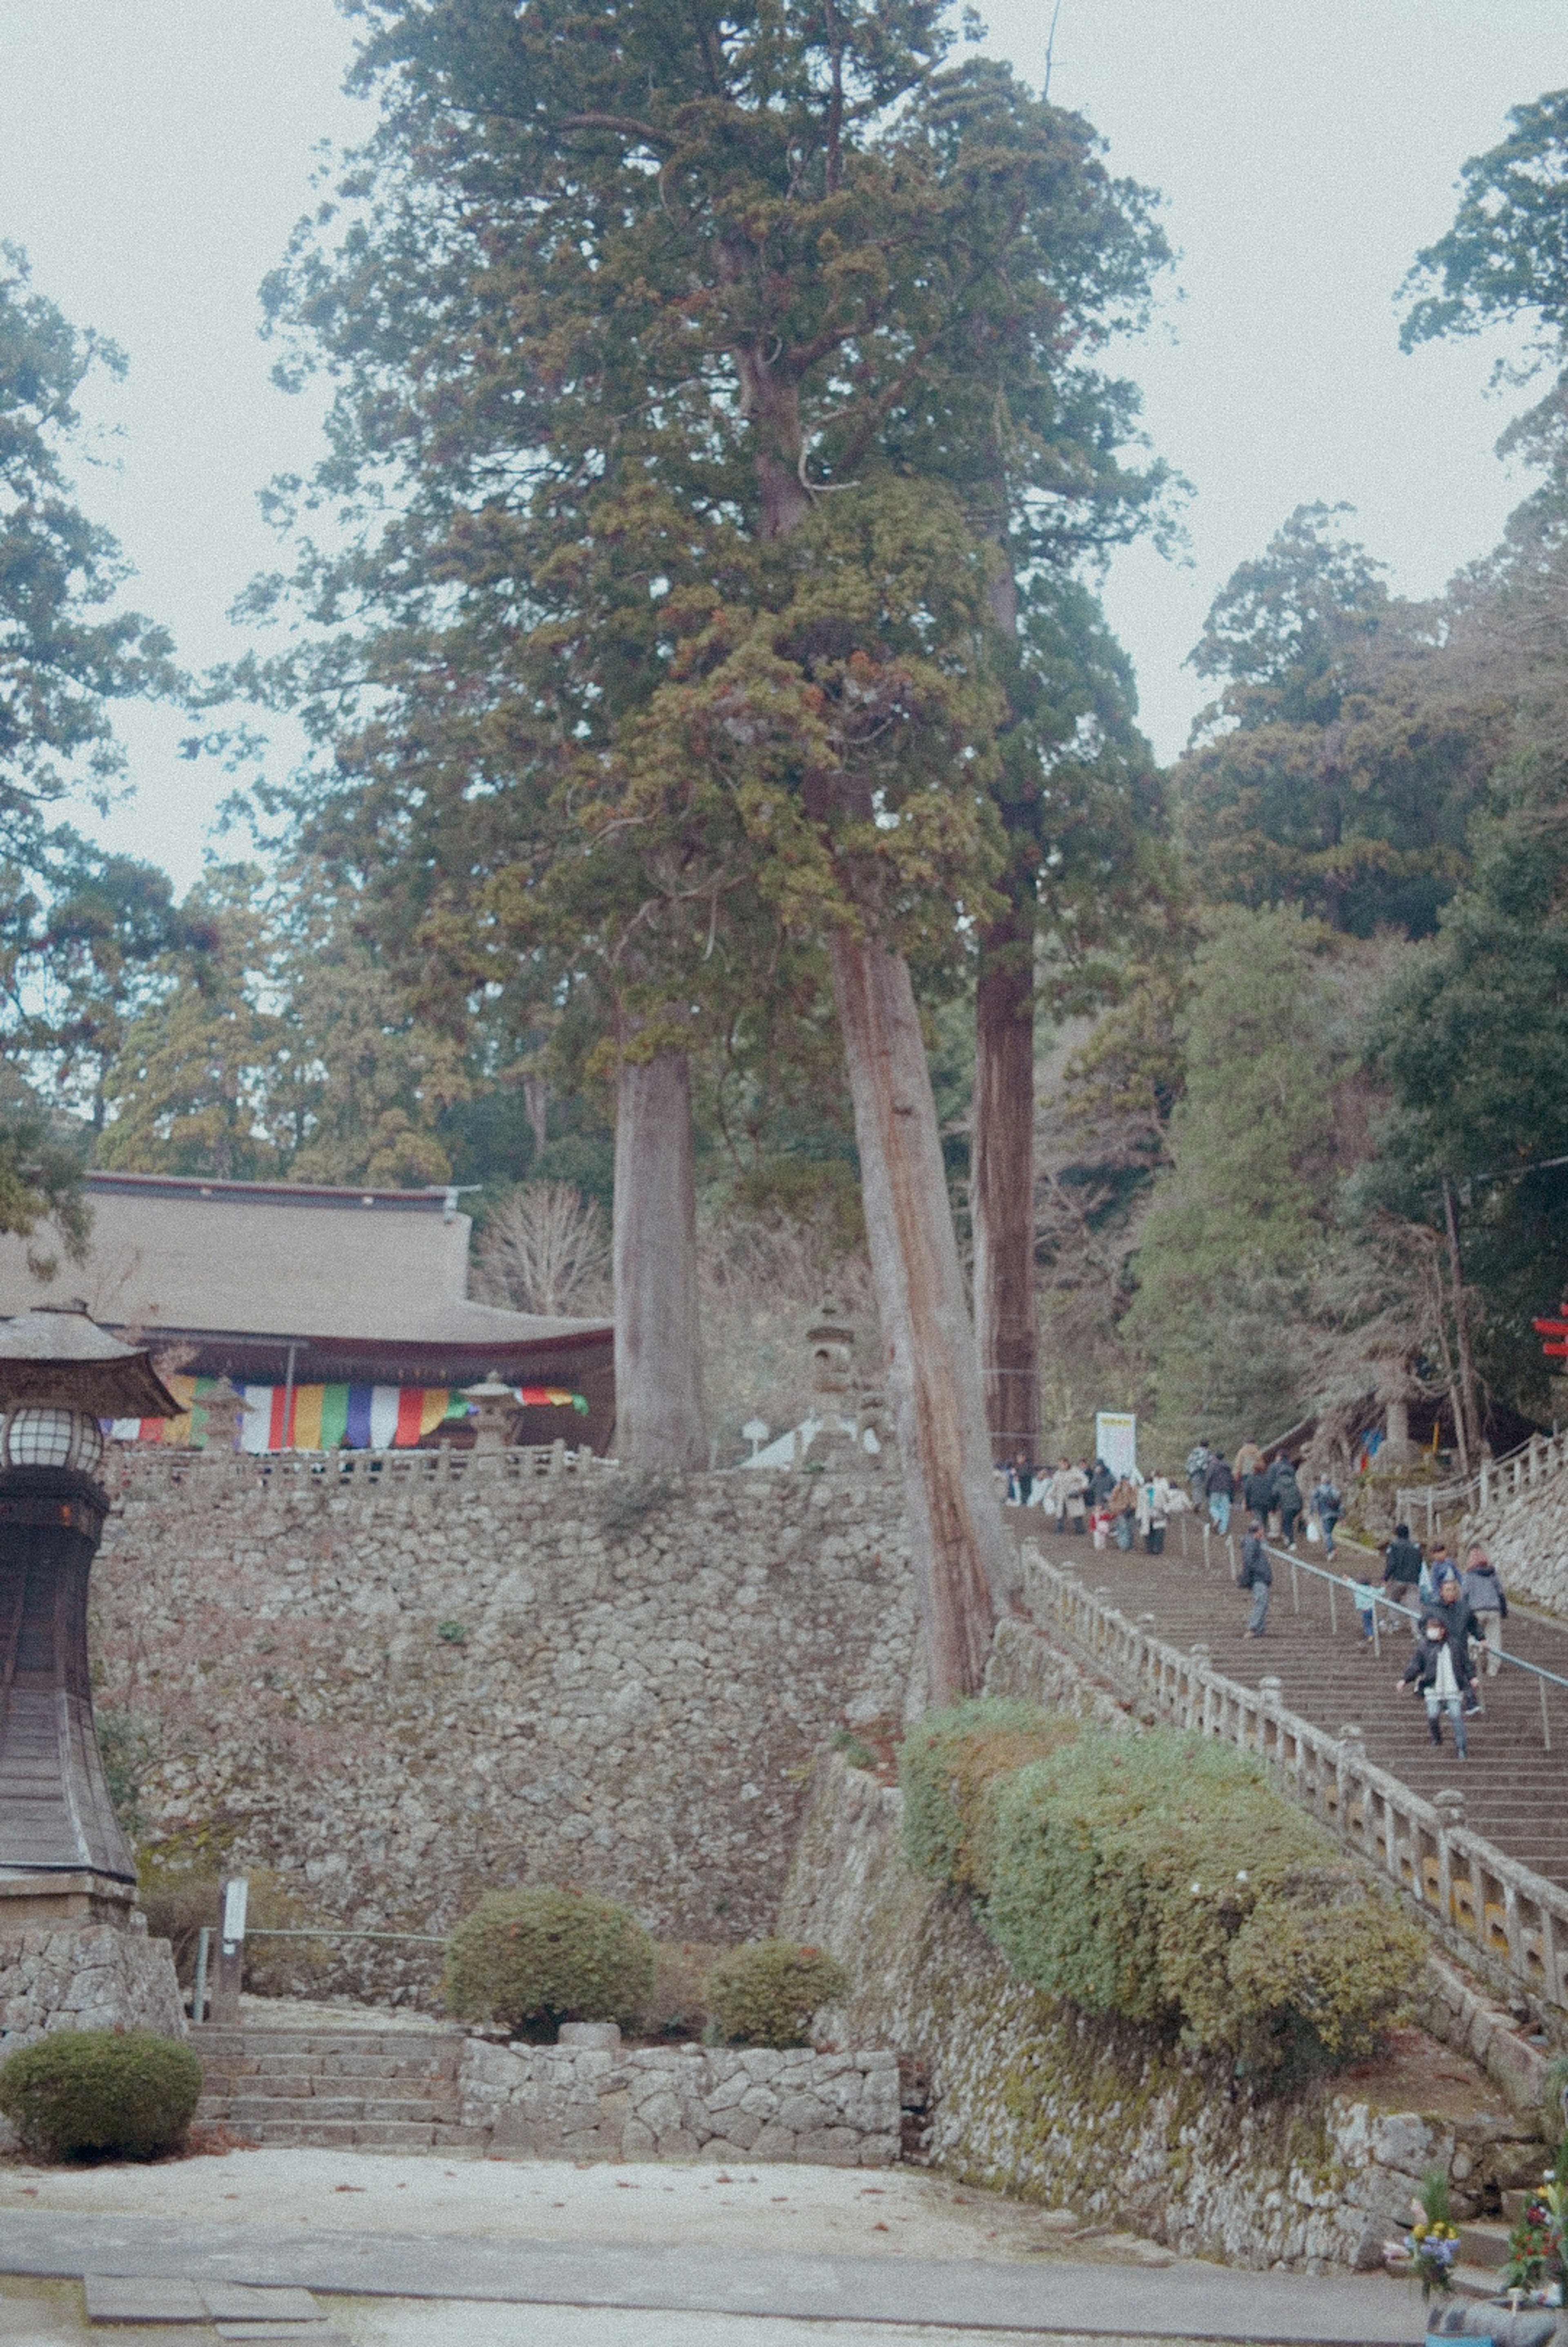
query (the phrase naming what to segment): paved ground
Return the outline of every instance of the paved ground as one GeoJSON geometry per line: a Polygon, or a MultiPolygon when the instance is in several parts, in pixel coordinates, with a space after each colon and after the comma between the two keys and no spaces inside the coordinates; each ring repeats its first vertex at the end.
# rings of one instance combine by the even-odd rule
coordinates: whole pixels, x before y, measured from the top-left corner
{"type": "MultiPolygon", "coordinates": [[[[89,2271],[308,2287],[358,2347],[997,2347],[1023,2337],[1311,2342],[1397,2347],[1421,2337],[1419,2304],[1403,2286],[1380,2278],[1256,2276],[1186,2260],[1126,2236],[1073,2239],[1065,2213],[1037,2210],[924,2174],[796,2168],[615,2168],[274,2149],[145,2167],[53,2169],[0,2166],[0,2267],[14,2276],[67,2277],[89,2271]]],[[[0,2342],[85,2338],[79,2289],[12,2281],[0,2303],[0,2342]]],[[[121,2347],[153,2334],[115,2330],[121,2347]]]]}
{"type": "Polygon", "coordinates": [[[66,2168],[0,2165],[0,2209],[80,2216],[111,2213],[294,2229],[523,2237],[535,2241],[728,2248],[760,2254],[798,2250],[863,2256],[918,2253],[939,2260],[1035,2256],[1061,2240],[1056,2213],[962,2188],[928,2172],[776,2166],[592,2165],[294,2148],[266,2148],[156,2165],[66,2168]]]}

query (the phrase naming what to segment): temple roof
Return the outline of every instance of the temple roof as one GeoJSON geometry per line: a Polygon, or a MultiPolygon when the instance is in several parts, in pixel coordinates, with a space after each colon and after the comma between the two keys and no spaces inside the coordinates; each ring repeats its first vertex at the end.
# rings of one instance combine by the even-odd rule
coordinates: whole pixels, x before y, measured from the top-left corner
{"type": "Polygon", "coordinates": [[[472,1299],[467,1294],[470,1218],[457,1210],[457,1191],[440,1188],[412,1192],[97,1173],[86,1178],[94,1225],[85,1264],[62,1266],[56,1283],[46,1286],[28,1268],[26,1242],[0,1237],[0,1311],[23,1312],[66,1285],[98,1321],[154,1345],[213,1335],[401,1348],[524,1360],[531,1352],[609,1343],[611,1322],[521,1313],[472,1299]]]}
{"type": "Polygon", "coordinates": [[[66,1402],[98,1417],[177,1417],[182,1408],[159,1379],[145,1350],[123,1344],[94,1323],[81,1306],[40,1306],[0,1324],[0,1405],[30,1400],[66,1402]]]}

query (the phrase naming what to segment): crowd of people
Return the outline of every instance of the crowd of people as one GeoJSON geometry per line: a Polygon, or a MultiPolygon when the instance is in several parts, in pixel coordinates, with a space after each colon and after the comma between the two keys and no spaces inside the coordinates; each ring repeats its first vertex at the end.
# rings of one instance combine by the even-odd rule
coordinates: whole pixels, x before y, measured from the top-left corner
{"type": "MultiPolygon", "coordinates": [[[[1274,1540],[1295,1551],[1299,1531],[1333,1563],[1336,1529],[1344,1512],[1341,1493],[1325,1471],[1304,1498],[1298,1464],[1281,1450],[1269,1459],[1255,1441],[1243,1442],[1234,1460],[1200,1440],[1186,1456],[1186,1490],[1163,1475],[1118,1476],[1102,1460],[1062,1459],[1054,1470],[1036,1471],[1022,1450],[1001,1470],[1010,1502],[1040,1507],[1058,1531],[1130,1552],[1138,1539],[1148,1554],[1162,1553],[1169,1519],[1184,1510],[1204,1512],[1217,1532],[1228,1535],[1234,1509],[1245,1512],[1237,1580],[1250,1600],[1245,1635],[1265,1637],[1273,1579],[1268,1546],[1274,1540]]],[[[1461,1573],[1440,1536],[1426,1553],[1401,1522],[1383,1552],[1382,1597],[1415,1619],[1414,1652],[1396,1685],[1421,1696],[1432,1742],[1441,1747],[1446,1717],[1459,1758],[1468,1758],[1466,1722],[1483,1711],[1479,1677],[1497,1675],[1508,1606],[1497,1573],[1480,1544],[1471,1544],[1461,1573]]],[[[1374,1645],[1377,1592],[1369,1581],[1352,1584],[1364,1643],[1374,1645]]]]}
{"type": "Polygon", "coordinates": [[[1098,1550],[1113,1543],[1125,1553],[1141,1538],[1145,1553],[1161,1554],[1170,1517],[1190,1505],[1186,1494],[1162,1474],[1143,1477],[1117,1474],[1103,1460],[1061,1459],[1055,1470],[1036,1471],[1022,1450],[1002,1471],[1009,1503],[1037,1506],[1054,1522],[1058,1532],[1087,1536],[1098,1550]]]}

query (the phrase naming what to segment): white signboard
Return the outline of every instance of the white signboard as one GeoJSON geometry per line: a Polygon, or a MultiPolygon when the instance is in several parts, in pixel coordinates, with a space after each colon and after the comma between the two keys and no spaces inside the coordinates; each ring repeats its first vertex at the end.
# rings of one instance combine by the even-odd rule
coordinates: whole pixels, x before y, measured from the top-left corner
{"type": "Polygon", "coordinates": [[[1101,1413],[1095,1417],[1095,1454],[1115,1476],[1136,1479],[1137,1474],[1136,1451],[1136,1419],[1134,1413],[1101,1413]]]}
{"type": "Polygon", "coordinates": [[[248,1899],[248,1878],[231,1878],[224,1883],[221,1927],[221,1936],[226,1951],[241,1942],[246,1935],[248,1899]]]}

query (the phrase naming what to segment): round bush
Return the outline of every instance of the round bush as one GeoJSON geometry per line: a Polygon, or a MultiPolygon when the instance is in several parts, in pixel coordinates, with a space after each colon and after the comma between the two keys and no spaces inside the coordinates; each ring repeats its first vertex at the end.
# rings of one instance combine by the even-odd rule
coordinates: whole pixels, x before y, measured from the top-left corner
{"type": "Polygon", "coordinates": [[[506,2026],[515,2034],[538,2041],[552,2038],[563,2021],[615,2021],[626,2026],[637,2018],[653,1993],[656,1962],[653,1941],[629,1908],[593,1894],[554,1888],[530,1888],[489,1893],[453,1932],[446,1944],[443,1993],[448,2010],[460,2018],[506,2026]]]}
{"type": "Polygon", "coordinates": [[[60,2031],[15,2051],[0,2069],[0,2109],[31,2150],[61,2159],[93,2150],[147,2159],[178,2147],[186,2135],[202,2088],[201,2063],[189,2046],[144,2032],[60,2031]]]}
{"type": "Polygon", "coordinates": [[[809,2045],[811,2018],[820,2007],[836,2003],[847,1993],[847,1976],[835,1960],[819,1949],[779,1939],[769,1939],[734,1948],[718,1961],[708,1973],[705,1993],[708,2009],[719,2034],[731,2044],[785,2048],[809,2045]]]}
{"type": "Polygon", "coordinates": [[[1370,1890],[1319,1828],[1287,1804],[1252,1758],[1213,1741],[1159,1728],[1132,1738],[1085,1732],[1074,1744],[1000,1784],[994,1798],[993,1885],[984,1924],[1021,1975],[1045,1993],[1143,2024],[1175,2023],[1195,2050],[1231,2053],[1248,2072],[1282,2078],[1360,2055],[1400,2009],[1421,1975],[1425,1946],[1388,1900],[1370,1890]]]}

